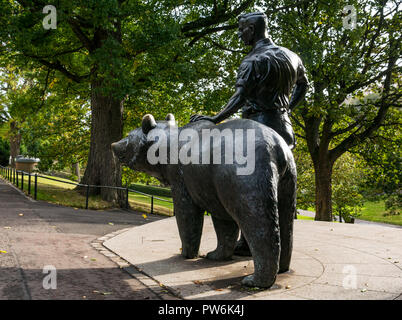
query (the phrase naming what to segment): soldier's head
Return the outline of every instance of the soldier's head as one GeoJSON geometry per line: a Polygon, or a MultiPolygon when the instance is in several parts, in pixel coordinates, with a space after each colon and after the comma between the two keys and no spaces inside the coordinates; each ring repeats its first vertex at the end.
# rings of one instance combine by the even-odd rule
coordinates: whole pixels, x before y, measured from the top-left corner
{"type": "Polygon", "coordinates": [[[267,17],[264,13],[260,12],[255,12],[253,13],[243,14],[238,17],[239,27],[238,35],[243,41],[245,45],[254,45],[257,41],[262,39],[267,38],[268,34],[267,33],[267,17]]]}

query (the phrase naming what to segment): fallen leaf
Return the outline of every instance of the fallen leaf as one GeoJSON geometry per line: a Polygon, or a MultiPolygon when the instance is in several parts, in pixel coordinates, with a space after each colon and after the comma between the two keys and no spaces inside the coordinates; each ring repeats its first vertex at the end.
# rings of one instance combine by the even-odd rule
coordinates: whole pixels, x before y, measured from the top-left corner
{"type": "Polygon", "coordinates": [[[83,256],[84,259],[88,258],[88,256],[83,256]]]}
{"type": "Polygon", "coordinates": [[[148,215],[144,214],[142,215],[145,220],[147,217],[147,216],[148,215]]]}
{"type": "Polygon", "coordinates": [[[284,288],[286,289],[290,289],[291,287],[292,286],[288,285],[284,288]]]}
{"type": "Polygon", "coordinates": [[[7,226],[5,226],[4,229],[11,229],[11,227],[7,226]]]}
{"type": "Polygon", "coordinates": [[[399,261],[394,261],[395,264],[399,263],[399,261]]]}
{"type": "Polygon", "coordinates": [[[19,216],[23,216],[25,214],[20,213],[19,216]]]}
{"type": "Polygon", "coordinates": [[[105,295],[110,295],[113,293],[109,292],[103,292],[100,294],[105,295]]]}
{"type": "Polygon", "coordinates": [[[366,292],[368,290],[366,289],[362,289],[361,292],[366,292]]]}
{"type": "Polygon", "coordinates": [[[214,290],[216,291],[223,291],[223,289],[219,288],[217,289],[214,290]]]}
{"type": "Polygon", "coordinates": [[[193,283],[198,285],[202,285],[204,283],[202,281],[198,280],[194,280],[193,283]]]}
{"type": "Polygon", "coordinates": [[[108,224],[113,226],[114,224],[115,223],[109,222],[108,224]]]}
{"type": "Polygon", "coordinates": [[[1,253],[5,254],[8,252],[4,250],[0,250],[0,255],[1,253]]]}
{"type": "Polygon", "coordinates": [[[89,259],[92,261],[96,261],[96,259],[94,258],[89,259]]]}

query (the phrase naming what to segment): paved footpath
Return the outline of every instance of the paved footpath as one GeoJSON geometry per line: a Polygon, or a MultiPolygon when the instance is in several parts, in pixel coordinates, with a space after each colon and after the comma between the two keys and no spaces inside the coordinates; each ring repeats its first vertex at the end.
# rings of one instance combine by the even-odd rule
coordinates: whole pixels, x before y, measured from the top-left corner
{"type": "Polygon", "coordinates": [[[140,213],[117,210],[103,211],[83,210],[59,206],[40,201],[34,201],[27,198],[5,181],[0,179],[0,299],[90,299],[94,300],[113,299],[160,299],[157,295],[139,281],[131,276],[110,259],[102,254],[90,244],[98,238],[121,229],[142,225],[163,218],[158,216],[149,216],[145,219],[140,213]],[[49,273],[44,273],[44,267],[50,265],[56,268],[57,289],[44,289],[43,283],[44,279],[49,273]]]}

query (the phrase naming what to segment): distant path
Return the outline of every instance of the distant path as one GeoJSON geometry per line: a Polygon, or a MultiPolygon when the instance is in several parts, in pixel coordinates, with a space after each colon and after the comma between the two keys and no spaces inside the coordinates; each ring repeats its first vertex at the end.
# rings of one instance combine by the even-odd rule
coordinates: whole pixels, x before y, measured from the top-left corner
{"type": "Polygon", "coordinates": [[[159,299],[154,293],[137,280],[133,278],[105,256],[101,254],[90,245],[92,241],[99,237],[117,230],[140,225],[164,218],[155,215],[144,218],[142,214],[131,211],[115,210],[102,211],[84,210],[50,204],[42,201],[33,201],[24,196],[20,192],[0,178],[0,251],[7,251],[0,254],[0,299],[155,299],[159,299]],[[42,269],[47,265],[53,265],[57,271],[57,290],[45,290],[42,283],[45,276],[42,269]]]}

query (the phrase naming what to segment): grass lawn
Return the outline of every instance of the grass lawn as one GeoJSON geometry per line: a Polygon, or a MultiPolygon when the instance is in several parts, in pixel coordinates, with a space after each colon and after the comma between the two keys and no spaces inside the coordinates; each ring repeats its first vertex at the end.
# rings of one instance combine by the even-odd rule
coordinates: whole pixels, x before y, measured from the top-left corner
{"type": "MultiPolygon", "coordinates": [[[[85,208],[86,202],[86,197],[75,190],[74,191],[75,185],[60,182],[38,177],[37,199],[52,203],[78,208],[85,208]]],[[[129,192],[129,203],[132,209],[135,210],[147,213],[151,213],[151,198],[144,195],[129,192]]],[[[173,215],[173,204],[158,199],[154,199],[154,208],[153,212],[157,214],[169,215],[173,215]]],[[[111,204],[101,199],[100,196],[90,196],[88,204],[89,209],[101,210],[111,208],[111,204]]],[[[24,192],[28,195],[28,176],[24,176],[24,192]]],[[[34,178],[32,175],[31,180],[31,195],[33,198],[34,190],[34,178]]],[[[70,180],[57,177],[56,179],[65,182],[75,182],[70,180]]],[[[170,198],[158,196],[158,198],[165,199],[171,201],[170,198]]],[[[19,176],[19,187],[21,190],[21,176],[19,176]]]]}
{"type": "Polygon", "coordinates": [[[297,217],[298,220],[314,220],[314,218],[312,217],[307,216],[303,216],[298,214],[297,217]]]}
{"type": "Polygon", "coordinates": [[[365,202],[364,206],[361,212],[361,215],[356,218],[358,219],[365,220],[369,221],[385,223],[400,225],[402,225],[402,215],[384,216],[385,210],[385,205],[383,200],[379,201],[369,201],[365,202]]]}

